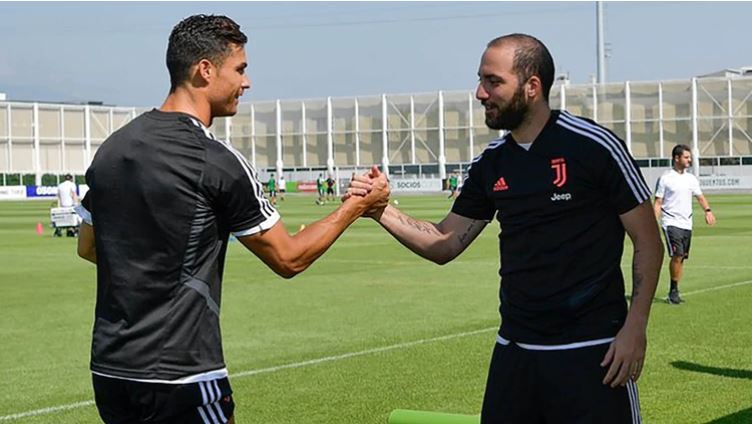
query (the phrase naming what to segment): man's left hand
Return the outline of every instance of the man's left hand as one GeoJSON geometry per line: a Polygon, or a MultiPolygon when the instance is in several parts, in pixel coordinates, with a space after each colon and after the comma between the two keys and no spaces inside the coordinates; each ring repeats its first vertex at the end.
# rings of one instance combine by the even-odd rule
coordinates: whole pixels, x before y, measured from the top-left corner
{"type": "Polygon", "coordinates": [[[614,388],[618,386],[624,386],[627,382],[630,379],[636,382],[639,378],[641,374],[644,362],[647,342],[646,334],[646,330],[639,325],[633,325],[627,322],[618,333],[609,348],[601,364],[602,368],[611,364],[602,384],[607,384],[614,388]]]}

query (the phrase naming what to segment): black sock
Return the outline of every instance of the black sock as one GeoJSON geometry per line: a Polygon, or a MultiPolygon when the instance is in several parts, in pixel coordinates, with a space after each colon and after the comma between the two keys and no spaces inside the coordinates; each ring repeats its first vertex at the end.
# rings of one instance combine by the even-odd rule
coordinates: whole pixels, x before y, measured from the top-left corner
{"type": "Polygon", "coordinates": [[[678,281],[672,280],[670,282],[670,289],[671,291],[678,290],[678,281]]]}

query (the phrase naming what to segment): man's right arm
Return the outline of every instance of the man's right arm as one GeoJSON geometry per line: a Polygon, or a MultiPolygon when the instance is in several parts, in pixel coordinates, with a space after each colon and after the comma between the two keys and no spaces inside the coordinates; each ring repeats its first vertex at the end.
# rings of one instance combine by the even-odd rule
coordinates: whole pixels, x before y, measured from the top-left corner
{"type": "Polygon", "coordinates": [[[374,219],[402,244],[418,255],[435,263],[442,265],[449,262],[455,258],[467,248],[483,229],[487,225],[486,221],[467,218],[451,212],[440,223],[433,223],[425,221],[417,220],[405,214],[396,208],[388,205],[379,216],[373,216],[374,219]]]}
{"type": "Polygon", "coordinates": [[[367,211],[376,208],[382,208],[388,203],[389,189],[384,176],[374,184],[374,188],[367,196],[350,198],[344,201],[342,205],[326,217],[309,225],[294,235],[290,235],[285,228],[283,223],[279,221],[267,230],[247,236],[238,237],[238,240],[258,257],[277,274],[285,278],[291,278],[306,269],[327,250],[346,229],[350,225],[367,211]]]}
{"type": "Polygon", "coordinates": [[[661,212],[662,204],[662,198],[660,197],[655,197],[654,205],[653,207],[656,220],[660,222],[661,216],[662,210],[661,212]]]}

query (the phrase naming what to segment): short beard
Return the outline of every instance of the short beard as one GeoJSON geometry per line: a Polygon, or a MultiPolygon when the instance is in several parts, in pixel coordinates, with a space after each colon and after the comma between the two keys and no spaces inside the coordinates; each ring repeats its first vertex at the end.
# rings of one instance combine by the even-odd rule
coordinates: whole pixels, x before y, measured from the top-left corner
{"type": "Polygon", "coordinates": [[[518,128],[525,120],[529,111],[529,107],[524,100],[524,88],[520,84],[509,104],[504,108],[499,108],[497,116],[494,118],[486,118],[485,123],[491,129],[512,131],[518,128]]]}

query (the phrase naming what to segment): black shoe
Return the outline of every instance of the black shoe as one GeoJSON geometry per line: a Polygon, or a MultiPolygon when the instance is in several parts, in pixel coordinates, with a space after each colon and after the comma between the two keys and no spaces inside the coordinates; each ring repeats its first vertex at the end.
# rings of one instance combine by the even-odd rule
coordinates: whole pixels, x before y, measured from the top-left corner
{"type": "Polygon", "coordinates": [[[667,299],[668,304],[673,304],[677,305],[683,302],[679,294],[678,288],[674,290],[670,290],[667,299]]]}

